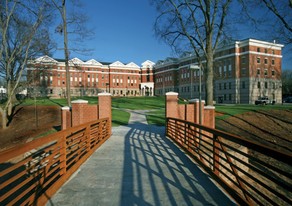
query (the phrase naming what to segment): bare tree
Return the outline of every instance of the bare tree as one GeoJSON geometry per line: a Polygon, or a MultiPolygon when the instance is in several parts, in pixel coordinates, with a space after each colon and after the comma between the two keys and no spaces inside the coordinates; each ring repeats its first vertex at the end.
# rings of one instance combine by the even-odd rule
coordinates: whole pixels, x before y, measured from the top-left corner
{"type": "Polygon", "coordinates": [[[282,77],[282,92],[283,96],[291,96],[292,94],[292,71],[290,70],[285,70],[284,72],[283,70],[282,77]]]}
{"type": "Polygon", "coordinates": [[[68,1],[64,0],[62,0],[62,2],[60,5],[56,0],[52,0],[53,3],[59,12],[61,16],[62,22],[56,29],[57,34],[58,33],[63,34],[64,40],[64,55],[65,59],[66,81],[66,91],[67,103],[70,108],[71,106],[71,100],[70,81],[69,60],[69,56],[70,54],[69,50],[83,53],[84,54],[90,51],[90,49],[80,49],[80,47],[70,47],[70,49],[69,49],[68,42],[68,34],[70,34],[76,38],[74,42],[75,42],[75,45],[78,45],[78,42],[82,42],[87,38],[91,37],[92,32],[87,29],[86,26],[87,16],[82,13],[79,9],[75,10],[77,8],[81,8],[81,4],[76,0],[71,0],[72,5],[70,6],[74,7],[74,8],[71,14],[67,18],[67,12],[66,8],[68,5],[68,1]],[[68,25],[71,29],[69,32],[68,29],[68,25]]]}
{"type": "Polygon", "coordinates": [[[1,42],[0,51],[0,76],[5,79],[5,84],[7,91],[7,100],[0,108],[0,112],[2,115],[2,128],[6,128],[8,121],[12,116],[12,109],[15,102],[15,94],[20,81],[28,59],[34,55],[39,54],[44,48],[48,48],[41,42],[46,42],[45,39],[40,40],[40,38],[48,38],[48,33],[44,26],[42,27],[44,21],[49,19],[49,4],[45,1],[32,0],[22,1],[17,1],[8,0],[0,2],[0,38],[1,42]]]}
{"type": "Polygon", "coordinates": [[[283,43],[288,45],[288,49],[291,49],[292,39],[292,1],[290,0],[239,0],[242,9],[239,13],[241,14],[241,18],[250,25],[249,29],[253,29],[258,37],[270,40],[275,40],[283,43]]]}
{"type": "Polygon", "coordinates": [[[55,0],[52,0],[56,8],[58,9],[62,19],[62,25],[59,25],[56,31],[64,35],[64,51],[65,61],[66,79],[66,93],[67,103],[70,108],[71,106],[71,97],[70,80],[69,63],[69,59],[68,40],[67,24],[66,5],[66,0],[62,0],[62,3],[60,7],[55,0]]]}
{"type": "Polygon", "coordinates": [[[271,12],[272,12],[275,16],[280,22],[282,26],[282,28],[284,27],[280,33],[278,33],[285,37],[284,38],[285,43],[290,44],[292,43],[292,0],[288,0],[284,3],[283,1],[273,0],[264,0],[262,1],[269,10],[271,12]]]}
{"type": "Polygon", "coordinates": [[[177,50],[193,50],[196,55],[199,65],[204,72],[206,84],[206,105],[213,105],[213,69],[214,53],[224,34],[224,30],[226,22],[226,18],[230,8],[230,4],[232,0],[215,1],[207,0],[152,0],[153,4],[156,5],[156,8],[159,13],[155,23],[155,28],[156,34],[177,50]]]}

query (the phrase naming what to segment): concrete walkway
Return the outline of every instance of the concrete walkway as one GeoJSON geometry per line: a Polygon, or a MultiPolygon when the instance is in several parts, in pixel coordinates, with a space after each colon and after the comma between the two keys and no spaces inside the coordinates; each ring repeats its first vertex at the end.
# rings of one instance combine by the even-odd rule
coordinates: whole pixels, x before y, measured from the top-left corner
{"type": "Polygon", "coordinates": [[[62,206],[68,205],[89,206],[101,205],[105,206],[110,205],[116,206],[153,205],[162,206],[167,205],[235,205],[209,178],[206,174],[201,171],[191,160],[170,141],[164,137],[164,127],[160,127],[148,125],[143,111],[131,111],[131,116],[128,126],[113,127],[113,134],[108,141],[103,144],[80,168],[70,180],[48,201],[47,205],[62,206]]]}

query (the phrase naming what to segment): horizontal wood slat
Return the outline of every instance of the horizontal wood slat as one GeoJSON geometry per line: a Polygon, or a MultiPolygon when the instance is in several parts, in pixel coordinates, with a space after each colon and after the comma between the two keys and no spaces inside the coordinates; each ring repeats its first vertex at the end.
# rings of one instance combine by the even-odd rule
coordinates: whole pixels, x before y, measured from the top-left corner
{"type": "Polygon", "coordinates": [[[93,152],[110,137],[110,123],[108,117],[64,130],[46,137],[40,138],[28,143],[0,152],[0,205],[11,205],[15,204],[20,205],[24,204],[33,205],[44,205],[47,201],[68,179],[93,152]],[[70,165],[67,161],[71,158],[70,165]]]}
{"type": "Polygon", "coordinates": [[[166,135],[170,138],[175,141],[178,146],[183,149],[197,162],[236,200],[239,205],[292,205],[292,154],[279,151],[274,149],[228,133],[187,121],[174,118],[167,118],[166,125],[166,135]]]}

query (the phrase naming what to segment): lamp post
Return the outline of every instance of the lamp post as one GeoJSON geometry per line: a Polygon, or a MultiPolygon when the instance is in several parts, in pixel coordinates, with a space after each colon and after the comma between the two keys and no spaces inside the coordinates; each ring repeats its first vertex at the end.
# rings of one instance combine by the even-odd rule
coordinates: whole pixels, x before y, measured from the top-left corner
{"type": "Polygon", "coordinates": [[[201,84],[202,84],[201,79],[201,67],[198,67],[200,66],[194,64],[190,64],[189,67],[190,70],[199,71],[199,123],[201,126],[202,122],[202,91],[201,93],[202,89],[201,84]]]}

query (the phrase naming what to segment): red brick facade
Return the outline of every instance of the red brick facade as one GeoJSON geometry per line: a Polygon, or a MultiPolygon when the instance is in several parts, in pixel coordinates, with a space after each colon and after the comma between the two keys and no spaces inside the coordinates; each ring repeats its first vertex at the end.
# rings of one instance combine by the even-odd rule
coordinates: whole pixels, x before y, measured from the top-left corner
{"type": "MultiPolygon", "coordinates": [[[[242,103],[253,104],[260,97],[267,97],[272,100],[275,100],[277,104],[282,102],[281,78],[282,56],[281,52],[283,45],[251,39],[238,41],[218,47],[214,56],[214,100],[218,103],[234,103],[232,104],[242,103]]],[[[179,58],[168,58],[163,61],[158,61],[155,66],[155,95],[163,95],[167,92],[173,91],[179,93],[180,97],[190,99],[199,98],[199,71],[190,70],[190,64],[198,64],[196,56],[192,53],[186,53],[179,58]]],[[[202,97],[205,98],[205,74],[202,70],[202,97]]]]}
{"type": "MultiPolygon", "coordinates": [[[[166,117],[169,117],[176,118],[192,122],[199,124],[199,117],[200,119],[199,112],[199,100],[194,100],[189,104],[178,104],[178,93],[172,92],[168,92],[170,93],[166,93],[166,117]]],[[[209,106],[204,106],[205,102],[203,101],[201,102],[202,106],[202,114],[201,118],[203,126],[209,126],[207,127],[215,128],[215,107],[209,106]]]]}
{"type": "Polygon", "coordinates": [[[107,93],[102,93],[98,95],[98,100],[99,104],[97,105],[89,105],[87,100],[78,100],[72,101],[72,108],[71,112],[69,107],[63,107],[62,110],[61,117],[62,125],[62,130],[64,130],[72,126],[76,126],[79,125],[99,119],[105,118],[109,118],[110,125],[109,125],[111,129],[111,125],[112,116],[111,107],[111,94],[107,93]]]}
{"type": "MultiPolygon", "coordinates": [[[[102,92],[106,92],[110,93],[114,96],[144,96],[146,95],[153,96],[154,94],[153,69],[154,63],[148,60],[142,63],[141,67],[132,62],[127,64],[124,64],[118,61],[111,63],[103,62],[101,63],[94,60],[93,59],[85,62],[78,59],[78,57],[70,60],[69,66],[70,74],[70,78],[71,96],[96,96],[102,92]]],[[[65,62],[61,60],[56,60],[48,56],[44,56],[32,61],[28,61],[27,78],[30,86],[29,91],[32,95],[35,93],[39,96],[60,97],[65,96],[66,84],[65,62]]]]}

